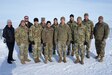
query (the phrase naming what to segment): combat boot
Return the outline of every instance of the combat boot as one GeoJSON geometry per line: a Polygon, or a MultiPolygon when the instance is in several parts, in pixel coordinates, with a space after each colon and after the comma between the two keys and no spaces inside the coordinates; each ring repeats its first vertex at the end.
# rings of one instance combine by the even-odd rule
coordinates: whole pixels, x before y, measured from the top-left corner
{"type": "Polygon", "coordinates": [[[40,61],[38,57],[34,59],[35,63],[41,62],[40,61]]]}
{"type": "Polygon", "coordinates": [[[32,61],[26,57],[28,56],[24,56],[24,60],[28,62],[32,61]]]}
{"type": "Polygon", "coordinates": [[[73,63],[77,63],[76,64],[80,62],[79,56],[77,56],[76,59],[77,60],[73,63]]]}
{"type": "Polygon", "coordinates": [[[49,57],[45,56],[45,61],[44,61],[46,65],[48,62],[48,58],[49,57]]]}
{"type": "Polygon", "coordinates": [[[26,64],[24,60],[22,58],[21,63],[22,64],[26,64]]]}
{"type": "Polygon", "coordinates": [[[61,63],[62,61],[62,57],[60,57],[58,62],[61,63]]]}
{"type": "Polygon", "coordinates": [[[103,62],[103,58],[102,56],[99,60],[99,62],[103,62]]]}
{"type": "Polygon", "coordinates": [[[64,63],[68,62],[66,61],[66,57],[64,57],[63,60],[64,63]]]}
{"type": "Polygon", "coordinates": [[[31,60],[27,58],[26,60],[25,58],[25,61],[30,62],[31,60]]]}
{"type": "Polygon", "coordinates": [[[37,62],[40,62],[40,60],[38,56],[37,58],[37,62]]]}
{"type": "Polygon", "coordinates": [[[81,57],[81,62],[80,62],[83,66],[84,62],[84,57],[81,57]]]}
{"type": "Polygon", "coordinates": [[[51,56],[49,59],[50,62],[52,62],[51,56]]]}
{"type": "Polygon", "coordinates": [[[90,58],[90,52],[88,50],[86,56],[88,58],[90,58]]]}

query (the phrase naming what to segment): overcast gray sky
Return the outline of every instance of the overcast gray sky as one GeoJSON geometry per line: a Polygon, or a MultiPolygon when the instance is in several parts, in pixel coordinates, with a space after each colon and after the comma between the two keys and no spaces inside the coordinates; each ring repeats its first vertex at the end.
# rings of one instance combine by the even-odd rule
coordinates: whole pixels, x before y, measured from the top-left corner
{"type": "Polygon", "coordinates": [[[28,15],[30,17],[30,21],[33,22],[33,18],[38,17],[40,21],[41,16],[42,17],[46,17],[46,20],[48,20],[52,21],[53,18],[56,17],[59,19],[61,16],[65,16],[66,17],[66,21],[70,20],[69,19],[69,15],[74,13],[75,19],[79,16],[83,17],[83,14],[87,12],[91,16],[89,16],[91,20],[93,20],[95,24],[97,21],[98,16],[102,15],[107,23],[109,23],[109,26],[112,27],[112,0],[0,0],[0,28],[4,28],[4,24],[5,26],[6,24],[7,19],[11,19],[13,22],[14,27],[17,27],[20,21],[21,20],[22,20],[25,15],[28,15]]]}

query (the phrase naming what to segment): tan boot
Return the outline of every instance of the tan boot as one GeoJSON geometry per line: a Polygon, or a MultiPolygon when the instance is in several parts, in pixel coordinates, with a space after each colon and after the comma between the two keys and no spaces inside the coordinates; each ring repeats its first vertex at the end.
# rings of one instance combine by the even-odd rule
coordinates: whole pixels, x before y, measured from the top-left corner
{"type": "Polygon", "coordinates": [[[49,57],[45,56],[45,61],[44,61],[46,65],[48,62],[48,58],[49,57]]]}
{"type": "Polygon", "coordinates": [[[81,62],[80,62],[83,66],[84,62],[84,57],[81,57],[81,62]]]}
{"type": "Polygon", "coordinates": [[[68,62],[66,61],[66,57],[64,57],[63,60],[64,63],[68,62]]]}
{"type": "Polygon", "coordinates": [[[73,63],[77,63],[76,64],[80,62],[79,56],[77,56],[76,59],[77,60],[73,63]]]}
{"type": "Polygon", "coordinates": [[[38,57],[34,59],[35,63],[41,62],[40,61],[38,57]]]}
{"type": "Polygon", "coordinates": [[[37,62],[40,62],[40,60],[38,56],[37,58],[37,62]]]}
{"type": "Polygon", "coordinates": [[[30,62],[31,60],[27,58],[26,60],[25,58],[25,61],[30,62]]]}
{"type": "Polygon", "coordinates": [[[52,62],[52,59],[50,58],[49,57],[49,61],[52,62]]]}
{"type": "Polygon", "coordinates": [[[24,60],[22,58],[21,63],[22,64],[26,64],[24,60]]]}
{"type": "Polygon", "coordinates": [[[99,60],[99,62],[103,62],[103,58],[102,56],[99,60]]]}
{"type": "Polygon", "coordinates": [[[58,62],[61,63],[62,61],[62,57],[60,57],[58,62]]]}
{"type": "Polygon", "coordinates": [[[28,62],[32,61],[31,60],[27,58],[29,57],[25,56],[24,55],[24,60],[28,62]]]}
{"type": "Polygon", "coordinates": [[[35,63],[37,63],[37,58],[34,59],[35,63]]]}

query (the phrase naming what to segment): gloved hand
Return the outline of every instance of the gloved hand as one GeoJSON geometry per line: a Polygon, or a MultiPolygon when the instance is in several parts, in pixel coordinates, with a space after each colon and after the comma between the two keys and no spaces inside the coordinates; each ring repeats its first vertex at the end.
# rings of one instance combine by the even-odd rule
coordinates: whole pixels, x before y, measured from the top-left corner
{"type": "Polygon", "coordinates": [[[89,44],[85,41],[84,44],[85,45],[89,44]]]}
{"type": "Polygon", "coordinates": [[[35,45],[35,42],[33,41],[30,42],[32,43],[30,44],[35,45]]]}
{"type": "Polygon", "coordinates": [[[71,41],[72,44],[74,44],[74,41],[71,41]]]}
{"type": "Polygon", "coordinates": [[[43,43],[44,48],[46,45],[46,43],[43,43]]]}
{"type": "Polygon", "coordinates": [[[3,43],[6,43],[6,39],[5,40],[4,38],[3,43]]]}

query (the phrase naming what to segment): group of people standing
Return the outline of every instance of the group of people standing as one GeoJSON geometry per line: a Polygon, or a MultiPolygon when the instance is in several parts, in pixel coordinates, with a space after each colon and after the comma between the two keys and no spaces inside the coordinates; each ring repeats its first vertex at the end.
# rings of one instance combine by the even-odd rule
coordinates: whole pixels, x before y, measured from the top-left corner
{"type": "Polygon", "coordinates": [[[95,58],[98,59],[99,62],[102,62],[105,54],[105,50],[106,40],[107,39],[109,34],[109,29],[110,31],[108,24],[103,21],[103,16],[99,16],[98,18],[98,22],[96,23],[95,28],[93,23],[90,19],[89,21],[89,15],[90,14],[86,13],[84,15],[84,20],[80,17],[77,18],[77,21],[74,20],[74,15],[72,14],[70,15],[70,19],[66,24],[65,19],[65,17],[61,17],[60,19],[60,23],[58,23],[58,19],[56,18],[54,18],[53,23],[52,25],[50,21],[46,21],[44,17],[41,18],[41,22],[40,24],[38,18],[34,18],[34,24],[30,23],[29,21],[29,17],[27,16],[24,17],[24,20],[21,21],[20,24],[16,30],[13,28],[11,20],[9,20],[8,19],[7,24],[3,31],[3,37],[5,38],[9,51],[7,62],[12,65],[12,61],[15,61],[12,56],[13,54],[13,50],[15,42],[15,40],[19,48],[20,60],[22,64],[24,64],[31,61],[32,60],[28,59],[28,49],[29,51],[29,52],[33,53],[34,62],[36,63],[40,62],[40,58],[41,54],[43,54],[45,59],[44,63],[48,63],[48,61],[52,62],[52,54],[58,54],[59,58],[58,62],[60,63],[62,62],[66,63],[67,62],[66,57],[67,57],[66,55],[76,56],[76,58],[73,63],[77,63],[84,64],[84,61],[85,53],[87,58],[90,58],[90,51],[91,41],[93,38],[94,35],[97,55],[95,58]]]}

